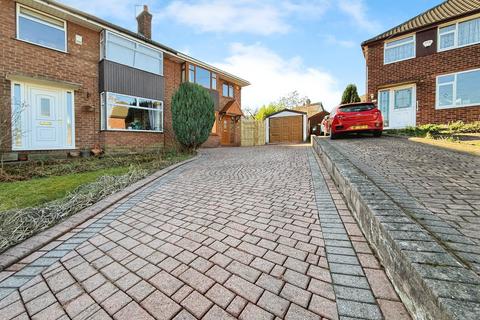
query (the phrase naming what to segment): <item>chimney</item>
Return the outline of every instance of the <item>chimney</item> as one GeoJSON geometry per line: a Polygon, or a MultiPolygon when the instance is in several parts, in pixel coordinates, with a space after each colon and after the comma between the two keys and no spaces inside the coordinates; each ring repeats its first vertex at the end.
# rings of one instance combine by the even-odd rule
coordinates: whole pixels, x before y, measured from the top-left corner
{"type": "Polygon", "coordinates": [[[138,33],[146,38],[151,39],[152,33],[152,26],[151,28],[152,22],[152,14],[149,13],[147,4],[143,6],[143,11],[137,16],[138,28],[138,33]]]}

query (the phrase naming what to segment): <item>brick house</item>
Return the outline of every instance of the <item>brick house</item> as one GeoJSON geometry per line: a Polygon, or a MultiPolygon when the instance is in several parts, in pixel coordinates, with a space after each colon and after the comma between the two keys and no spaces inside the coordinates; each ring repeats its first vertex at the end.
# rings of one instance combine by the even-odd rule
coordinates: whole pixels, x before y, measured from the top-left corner
{"type": "Polygon", "coordinates": [[[367,67],[367,100],[377,102],[384,115],[387,128],[399,128],[430,123],[446,123],[459,120],[468,122],[480,120],[480,0],[448,0],[398,26],[362,43],[362,47],[367,67]]]}
{"type": "Polygon", "coordinates": [[[50,152],[54,150],[63,154],[74,149],[89,149],[98,144],[107,151],[130,149],[139,151],[160,148],[174,143],[170,106],[172,96],[182,81],[196,82],[208,89],[214,101],[216,120],[208,145],[213,146],[239,144],[239,123],[241,115],[241,88],[250,84],[247,81],[151,40],[151,27],[152,17],[146,6],[137,18],[138,24],[138,34],[93,16],[50,0],[0,0],[0,123],[2,150],[20,153],[50,152]],[[4,121],[11,118],[11,124],[4,121]]]}

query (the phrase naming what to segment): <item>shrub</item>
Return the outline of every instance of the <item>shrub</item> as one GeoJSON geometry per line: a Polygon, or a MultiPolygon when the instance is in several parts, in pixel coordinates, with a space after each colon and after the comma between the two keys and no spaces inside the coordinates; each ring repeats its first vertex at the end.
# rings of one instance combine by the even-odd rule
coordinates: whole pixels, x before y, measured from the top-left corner
{"type": "Polygon", "coordinates": [[[215,120],[214,109],[214,103],[208,91],[199,85],[191,83],[182,83],[179,88],[173,96],[172,101],[172,115],[173,129],[179,143],[187,150],[194,150],[207,140],[209,136],[215,120]]]}
{"type": "Polygon", "coordinates": [[[346,88],[342,95],[341,104],[345,104],[350,103],[360,102],[361,100],[358,94],[356,85],[352,84],[349,84],[346,88]]]}
{"type": "Polygon", "coordinates": [[[263,106],[256,112],[255,117],[256,120],[263,120],[270,115],[274,113],[282,110],[285,109],[283,106],[275,104],[268,104],[270,105],[265,105],[263,106]]]}

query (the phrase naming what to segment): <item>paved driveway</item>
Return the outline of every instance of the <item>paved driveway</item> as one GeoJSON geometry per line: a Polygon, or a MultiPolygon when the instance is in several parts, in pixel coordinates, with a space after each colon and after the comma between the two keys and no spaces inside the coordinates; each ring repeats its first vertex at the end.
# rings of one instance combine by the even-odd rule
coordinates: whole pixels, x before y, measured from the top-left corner
{"type": "Polygon", "coordinates": [[[380,139],[360,138],[358,139],[341,139],[332,143],[338,150],[360,169],[364,172],[412,216],[467,267],[480,274],[480,158],[472,155],[462,154],[398,138],[384,138],[380,139]]]}
{"type": "Polygon", "coordinates": [[[252,148],[226,148],[202,151],[198,159],[175,170],[78,228],[0,274],[0,312],[2,319],[141,319],[303,319],[382,319],[408,319],[408,315],[329,177],[325,176],[309,146],[272,146],[252,148]]]}

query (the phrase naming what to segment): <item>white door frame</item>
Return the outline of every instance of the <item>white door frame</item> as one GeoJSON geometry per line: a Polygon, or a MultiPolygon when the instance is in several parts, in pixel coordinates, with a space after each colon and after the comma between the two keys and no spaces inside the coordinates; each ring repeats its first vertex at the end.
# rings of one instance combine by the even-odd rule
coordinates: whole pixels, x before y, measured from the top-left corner
{"type": "Polygon", "coordinates": [[[412,103],[410,119],[410,123],[406,125],[407,126],[411,125],[412,126],[416,126],[417,99],[416,88],[416,84],[408,84],[406,85],[402,85],[393,87],[385,88],[378,90],[377,96],[378,106],[380,110],[380,100],[381,92],[389,92],[389,104],[388,109],[389,113],[388,118],[389,125],[383,127],[386,129],[400,129],[406,127],[404,126],[392,126],[392,119],[395,115],[396,109],[394,109],[395,99],[395,90],[399,90],[412,88],[412,103]]]}
{"type": "Polygon", "coordinates": [[[68,150],[75,149],[75,99],[73,90],[40,84],[14,81],[11,81],[11,110],[13,118],[16,106],[15,101],[16,99],[14,90],[16,85],[20,85],[20,107],[21,113],[16,122],[11,124],[12,139],[11,143],[12,151],[54,150],[68,150]],[[34,122],[33,118],[34,114],[33,110],[29,106],[34,102],[31,101],[31,90],[33,89],[58,92],[58,120],[62,122],[61,126],[64,136],[64,138],[61,145],[53,147],[49,146],[35,146],[33,142],[34,130],[33,124],[34,122]],[[71,131],[71,144],[67,143],[68,126],[67,109],[67,96],[71,97],[71,117],[70,121],[71,131]],[[21,143],[17,144],[13,135],[17,130],[16,125],[20,127],[21,143]]]}

